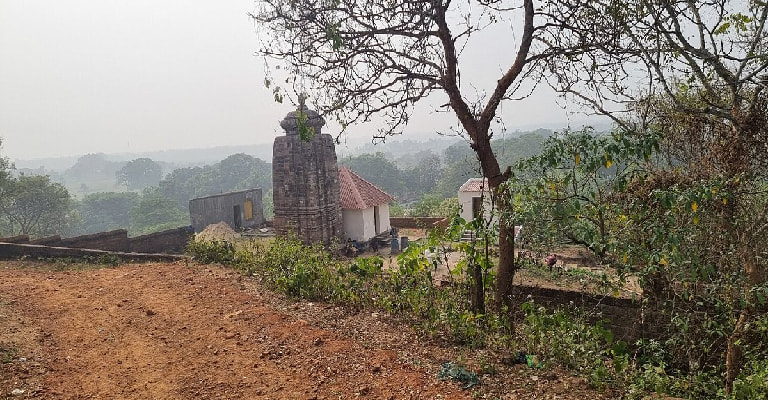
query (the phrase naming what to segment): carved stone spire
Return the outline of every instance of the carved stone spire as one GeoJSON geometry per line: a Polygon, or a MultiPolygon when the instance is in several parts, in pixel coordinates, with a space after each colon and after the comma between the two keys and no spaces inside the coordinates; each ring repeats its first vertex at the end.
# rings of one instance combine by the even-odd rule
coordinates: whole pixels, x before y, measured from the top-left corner
{"type": "Polygon", "coordinates": [[[306,124],[308,128],[314,128],[315,135],[320,135],[322,127],[325,125],[325,120],[320,114],[313,110],[308,109],[305,103],[307,96],[303,94],[299,96],[299,104],[298,109],[290,112],[286,115],[284,119],[280,122],[280,126],[284,129],[287,135],[298,135],[298,121],[299,111],[307,117],[306,124]]]}

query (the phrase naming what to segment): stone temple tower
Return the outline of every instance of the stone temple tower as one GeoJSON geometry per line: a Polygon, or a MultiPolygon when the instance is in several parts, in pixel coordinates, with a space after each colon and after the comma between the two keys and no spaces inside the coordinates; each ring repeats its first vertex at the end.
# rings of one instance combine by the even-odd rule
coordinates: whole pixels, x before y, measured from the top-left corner
{"type": "Polygon", "coordinates": [[[334,141],[330,134],[322,134],[321,129],[326,121],[316,112],[308,109],[302,102],[300,108],[306,117],[306,125],[314,129],[315,134],[309,142],[301,141],[298,130],[298,111],[291,111],[280,123],[287,135],[275,138],[273,149],[273,176],[274,228],[278,234],[286,234],[292,232],[306,244],[321,242],[328,245],[333,239],[340,238],[343,232],[338,167],[334,141]]]}

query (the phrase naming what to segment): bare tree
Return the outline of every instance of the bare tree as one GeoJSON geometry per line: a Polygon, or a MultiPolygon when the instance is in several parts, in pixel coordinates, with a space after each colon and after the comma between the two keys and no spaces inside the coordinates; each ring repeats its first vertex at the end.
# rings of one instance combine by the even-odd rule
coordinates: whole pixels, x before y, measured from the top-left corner
{"type": "Polygon", "coordinates": [[[674,129],[663,125],[665,117],[659,118],[659,110],[665,108],[673,113],[666,121],[685,121],[691,127],[679,129],[689,135],[682,140],[694,140],[695,151],[705,152],[706,156],[698,158],[708,168],[697,168],[701,178],[723,181],[730,197],[724,209],[720,228],[727,234],[736,250],[731,264],[721,262],[718,268],[723,274],[740,273],[745,277],[740,298],[744,301],[726,346],[726,391],[730,394],[741,365],[740,343],[755,312],[754,288],[765,283],[766,263],[759,257],[761,241],[756,234],[765,230],[765,213],[755,214],[750,205],[749,191],[755,186],[755,178],[764,174],[768,138],[765,121],[768,80],[768,40],[766,25],[768,6],[764,1],[706,0],[597,0],[588,2],[565,0],[549,6],[544,13],[562,28],[544,39],[554,48],[575,49],[586,43],[593,45],[589,50],[563,52],[564,57],[550,59],[551,84],[631,131],[641,131],[649,127],[659,127],[674,135],[674,129]],[[704,126],[719,126],[708,130],[704,126]]]}
{"type": "MultiPolygon", "coordinates": [[[[369,121],[376,115],[384,117],[385,125],[376,136],[382,138],[397,133],[408,121],[414,104],[437,92],[448,97],[444,107],[457,116],[461,132],[477,155],[482,171],[494,193],[510,177],[510,169],[501,167],[490,145],[498,110],[503,102],[526,96],[530,88],[523,84],[536,84],[535,65],[550,54],[547,46],[535,46],[537,35],[556,26],[545,22],[535,9],[533,0],[419,0],[395,1],[336,0],[262,0],[253,16],[265,41],[261,54],[268,60],[277,60],[289,77],[285,82],[311,94],[315,106],[326,116],[333,116],[344,128],[355,122],[369,121]],[[490,92],[480,92],[481,82],[462,81],[460,64],[462,49],[473,44],[478,32],[494,26],[505,30],[495,39],[508,43],[509,64],[503,67],[490,92]]],[[[499,229],[499,262],[496,280],[495,302],[502,305],[510,293],[515,267],[509,227],[502,220],[499,229]]],[[[487,63],[499,62],[501,55],[488,54],[487,63]]],[[[283,98],[281,88],[274,86],[276,100],[283,98]]],[[[473,303],[477,310],[483,298],[474,298],[473,303]]],[[[481,285],[482,279],[473,271],[474,281],[481,285]]],[[[268,77],[266,84],[271,87],[275,83],[268,77]]]]}

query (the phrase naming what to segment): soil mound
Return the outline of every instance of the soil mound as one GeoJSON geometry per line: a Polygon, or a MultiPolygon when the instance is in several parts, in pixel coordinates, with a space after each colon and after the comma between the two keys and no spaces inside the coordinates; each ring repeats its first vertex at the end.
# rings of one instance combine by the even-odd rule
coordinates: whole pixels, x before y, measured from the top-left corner
{"type": "Polygon", "coordinates": [[[238,235],[227,223],[223,222],[218,223],[209,225],[202,231],[195,236],[195,240],[203,240],[207,241],[218,240],[222,240],[230,242],[233,242],[238,235]]]}

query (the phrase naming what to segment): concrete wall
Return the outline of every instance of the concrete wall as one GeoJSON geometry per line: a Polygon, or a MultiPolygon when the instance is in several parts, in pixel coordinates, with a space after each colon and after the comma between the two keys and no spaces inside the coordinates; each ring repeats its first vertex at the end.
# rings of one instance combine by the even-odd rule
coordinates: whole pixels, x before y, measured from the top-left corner
{"type": "Polygon", "coordinates": [[[345,233],[346,238],[359,241],[364,241],[368,239],[365,236],[365,228],[364,220],[365,218],[363,210],[342,209],[343,228],[345,233]]]}
{"type": "Polygon", "coordinates": [[[190,200],[189,203],[189,208],[192,225],[195,232],[201,232],[207,225],[218,223],[223,221],[229,225],[234,229],[247,228],[255,228],[260,226],[264,223],[262,190],[259,188],[202,197],[190,200]],[[246,213],[246,204],[250,199],[252,206],[252,218],[248,219],[246,213]],[[235,219],[235,206],[239,207],[239,216],[240,226],[237,226],[235,219]]]}
{"type": "Polygon", "coordinates": [[[374,236],[383,233],[388,232],[391,228],[390,221],[389,204],[384,204],[379,206],[374,209],[378,214],[377,219],[379,223],[374,236]]]}

